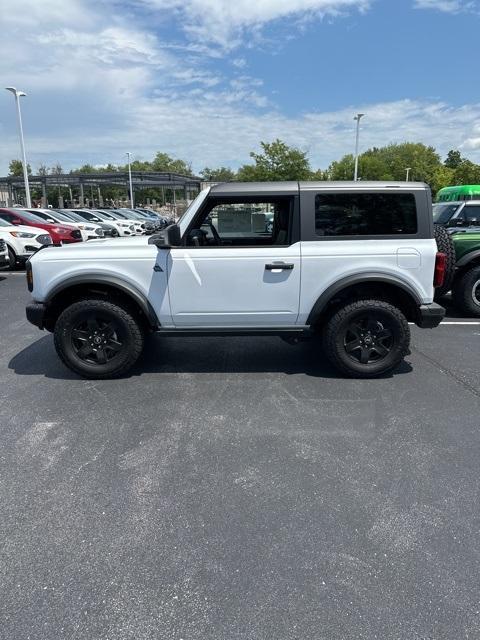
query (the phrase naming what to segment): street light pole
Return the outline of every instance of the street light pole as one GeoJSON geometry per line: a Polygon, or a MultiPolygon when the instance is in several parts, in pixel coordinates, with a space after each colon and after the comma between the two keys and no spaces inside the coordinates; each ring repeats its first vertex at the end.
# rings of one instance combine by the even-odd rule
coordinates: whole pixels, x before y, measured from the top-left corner
{"type": "Polygon", "coordinates": [[[410,181],[409,180],[409,176],[411,169],[411,167],[407,167],[409,168],[406,168],[406,182],[410,181]]]}
{"type": "Polygon", "coordinates": [[[360,123],[361,118],[366,114],[360,113],[353,118],[357,122],[356,129],[356,133],[355,156],[355,162],[354,177],[354,181],[358,181],[358,173],[359,151],[359,145],[360,123]]]}
{"type": "Polygon", "coordinates": [[[134,196],[132,182],[131,168],[130,157],[130,151],[125,154],[127,155],[128,163],[129,184],[130,194],[130,207],[134,209],[134,196]]]}
{"type": "Polygon", "coordinates": [[[23,172],[27,206],[27,208],[32,208],[29,184],[27,164],[25,147],[21,113],[19,97],[26,96],[26,93],[18,90],[14,87],[7,87],[6,90],[12,93],[15,97],[19,130],[21,147],[22,159],[23,172]]]}

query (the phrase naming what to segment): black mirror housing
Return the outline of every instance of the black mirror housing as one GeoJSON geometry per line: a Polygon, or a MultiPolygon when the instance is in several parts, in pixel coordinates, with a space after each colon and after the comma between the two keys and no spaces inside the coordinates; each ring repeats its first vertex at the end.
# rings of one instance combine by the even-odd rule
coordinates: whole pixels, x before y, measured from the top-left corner
{"type": "Polygon", "coordinates": [[[153,234],[148,240],[148,244],[152,244],[160,248],[167,249],[181,245],[181,240],[180,229],[177,224],[173,224],[166,227],[158,233],[153,234]]]}

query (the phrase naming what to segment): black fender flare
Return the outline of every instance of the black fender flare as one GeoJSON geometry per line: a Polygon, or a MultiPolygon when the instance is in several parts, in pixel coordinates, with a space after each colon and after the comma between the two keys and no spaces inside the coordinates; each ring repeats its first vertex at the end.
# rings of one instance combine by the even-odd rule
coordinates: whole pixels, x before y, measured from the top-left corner
{"type": "Polygon", "coordinates": [[[59,294],[63,291],[79,285],[107,285],[116,289],[131,298],[143,312],[151,328],[157,328],[160,324],[156,314],[148,299],[134,286],[119,277],[96,274],[84,274],[70,277],[60,283],[51,290],[46,298],[45,303],[47,305],[59,294]]]}
{"type": "Polygon", "coordinates": [[[456,266],[457,267],[462,267],[467,265],[472,261],[478,258],[480,259],[480,250],[475,250],[464,255],[461,259],[457,261],[456,266]]]}
{"type": "Polygon", "coordinates": [[[331,300],[339,293],[343,290],[351,286],[367,283],[378,283],[394,285],[403,290],[411,299],[416,306],[420,306],[422,302],[418,294],[409,284],[398,278],[388,275],[368,272],[370,273],[357,274],[345,277],[332,284],[320,295],[309,314],[306,325],[310,325],[314,324],[331,300]]]}

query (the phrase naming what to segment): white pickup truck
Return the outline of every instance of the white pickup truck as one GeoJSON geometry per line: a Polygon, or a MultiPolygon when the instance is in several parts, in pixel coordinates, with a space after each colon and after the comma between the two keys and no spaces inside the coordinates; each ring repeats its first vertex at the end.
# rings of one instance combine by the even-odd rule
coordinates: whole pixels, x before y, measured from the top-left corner
{"type": "Polygon", "coordinates": [[[408,321],[429,329],[440,324],[445,310],[433,302],[434,288],[442,283],[445,256],[439,253],[434,239],[430,190],[421,183],[282,182],[278,183],[226,183],[201,191],[179,222],[152,236],[97,240],[72,246],[53,247],[37,252],[27,264],[27,279],[34,301],[27,306],[27,317],[34,325],[54,332],[56,349],[64,364],[86,378],[108,378],[124,374],[138,359],[148,330],[170,335],[279,335],[291,341],[322,335],[324,353],[342,374],[358,377],[374,377],[394,369],[408,352],[410,335],[408,321]]]}

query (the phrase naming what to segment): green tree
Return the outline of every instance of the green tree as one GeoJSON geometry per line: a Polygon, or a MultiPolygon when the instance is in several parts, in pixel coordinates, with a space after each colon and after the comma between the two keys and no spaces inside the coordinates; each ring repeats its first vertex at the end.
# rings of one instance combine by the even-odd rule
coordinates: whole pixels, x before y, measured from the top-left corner
{"type": "MultiPolygon", "coordinates": [[[[435,173],[439,167],[443,166],[439,156],[433,147],[426,146],[420,143],[404,143],[400,144],[393,144],[380,148],[371,148],[359,157],[359,175],[362,180],[392,180],[405,181],[407,168],[410,168],[410,180],[424,181],[430,184],[433,180],[435,173]]],[[[354,158],[351,154],[330,165],[329,172],[333,179],[342,180],[353,180],[354,166],[354,158]]]]}
{"type": "Polygon", "coordinates": [[[235,173],[231,168],[221,166],[220,168],[213,169],[206,167],[200,172],[200,176],[204,178],[204,180],[208,181],[219,182],[227,182],[232,181],[236,178],[235,173]]]}
{"type": "Polygon", "coordinates": [[[270,181],[293,180],[305,180],[310,178],[311,172],[309,161],[306,153],[295,147],[290,147],[283,141],[277,139],[270,143],[260,142],[263,153],[259,153],[251,152],[250,155],[256,163],[252,165],[245,165],[240,168],[238,174],[238,179],[242,181],[270,181]]]}
{"type": "Polygon", "coordinates": [[[461,155],[460,151],[456,150],[450,150],[447,155],[446,159],[444,163],[445,167],[452,169],[457,169],[465,159],[461,155]]]}
{"type": "Polygon", "coordinates": [[[192,175],[192,168],[190,163],[180,159],[175,159],[165,153],[158,152],[151,163],[151,170],[161,172],[169,172],[187,175],[192,175]]]}
{"type": "MultiPolygon", "coordinates": [[[[9,175],[12,176],[22,176],[23,174],[23,168],[22,161],[17,159],[15,159],[10,161],[9,166],[9,175]]],[[[27,172],[30,176],[32,172],[30,164],[27,164],[27,172]]]]}
{"type": "Polygon", "coordinates": [[[431,188],[433,197],[435,197],[436,193],[442,188],[454,184],[454,170],[444,165],[440,165],[436,170],[430,183],[429,183],[431,188]]]}
{"type": "Polygon", "coordinates": [[[476,184],[480,184],[480,166],[474,163],[469,160],[464,159],[460,164],[454,171],[454,180],[453,184],[460,185],[476,184]]]}

